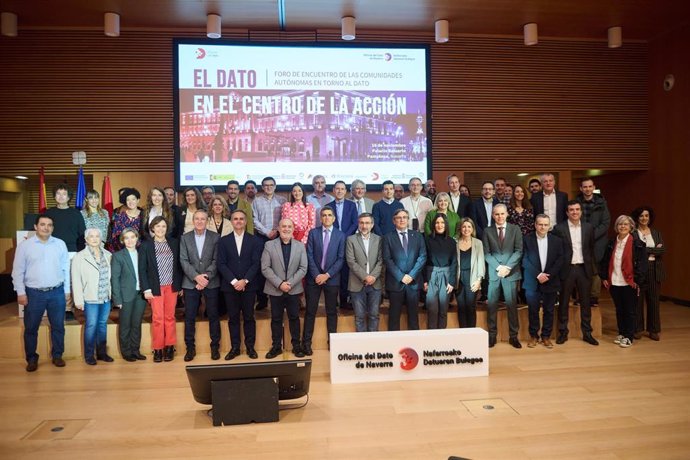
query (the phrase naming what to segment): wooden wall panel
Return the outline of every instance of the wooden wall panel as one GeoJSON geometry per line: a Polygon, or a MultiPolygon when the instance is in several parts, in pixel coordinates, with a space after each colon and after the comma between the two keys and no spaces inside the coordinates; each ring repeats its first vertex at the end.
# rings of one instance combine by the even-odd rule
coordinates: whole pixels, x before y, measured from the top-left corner
{"type": "MultiPolygon", "coordinates": [[[[480,171],[599,169],[619,170],[647,168],[648,145],[646,66],[647,45],[627,42],[623,48],[609,51],[603,42],[542,40],[537,47],[525,47],[520,38],[453,37],[448,44],[431,46],[433,126],[434,169],[480,171]]],[[[48,174],[72,172],[70,152],[83,149],[88,155],[87,172],[134,171],[169,172],[173,170],[172,37],[187,34],[168,31],[128,31],[115,40],[95,31],[26,31],[16,38],[1,37],[0,71],[0,149],[6,174],[27,173],[44,164],[48,174]]],[[[242,40],[299,40],[340,41],[336,30],[311,32],[232,32],[224,37],[242,40]]],[[[386,32],[358,33],[358,42],[433,42],[432,35],[386,32]]]]}

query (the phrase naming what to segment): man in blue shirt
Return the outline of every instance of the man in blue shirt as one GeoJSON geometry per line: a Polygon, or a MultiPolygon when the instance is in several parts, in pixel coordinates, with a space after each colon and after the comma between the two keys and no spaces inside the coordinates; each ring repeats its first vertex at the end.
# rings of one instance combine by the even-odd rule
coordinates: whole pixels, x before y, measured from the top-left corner
{"type": "Polygon", "coordinates": [[[70,299],[70,268],[67,247],[63,241],[52,236],[54,227],[52,218],[43,214],[37,217],[34,227],[37,234],[18,245],[13,265],[12,277],[18,304],[25,306],[24,319],[24,342],[27,364],[26,371],[32,372],[37,370],[39,356],[36,352],[39,327],[44,313],[47,310],[51,331],[51,345],[52,363],[58,367],[64,367],[65,363],[62,357],[64,350],[64,325],[66,301],[70,299]]]}

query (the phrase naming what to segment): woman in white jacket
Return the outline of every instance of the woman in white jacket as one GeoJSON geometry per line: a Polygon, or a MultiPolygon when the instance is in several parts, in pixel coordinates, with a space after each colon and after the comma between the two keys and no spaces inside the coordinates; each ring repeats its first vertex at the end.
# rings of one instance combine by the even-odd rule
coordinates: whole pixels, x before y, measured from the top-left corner
{"type": "Polygon", "coordinates": [[[102,234],[98,228],[88,228],[85,232],[86,247],[74,256],[71,270],[73,297],[76,308],[83,310],[85,315],[84,346],[85,362],[90,365],[96,365],[97,359],[107,362],[112,362],[113,358],[108,355],[106,350],[107,322],[111,308],[111,271],[110,267],[111,253],[101,247],[102,234]]]}
{"type": "Polygon", "coordinates": [[[463,218],[460,222],[459,237],[457,245],[457,251],[458,265],[456,283],[456,297],[458,305],[458,315],[460,328],[476,327],[476,299],[481,287],[482,280],[485,276],[485,262],[482,242],[476,238],[476,230],[474,222],[469,218],[463,218]]]}

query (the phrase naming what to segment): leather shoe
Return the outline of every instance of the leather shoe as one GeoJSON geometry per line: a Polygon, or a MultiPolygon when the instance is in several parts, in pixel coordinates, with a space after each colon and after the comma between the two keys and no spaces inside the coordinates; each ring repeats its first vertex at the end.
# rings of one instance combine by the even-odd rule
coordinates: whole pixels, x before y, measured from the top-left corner
{"type": "Polygon", "coordinates": [[[542,338],[542,343],[545,347],[550,349],[554,346],[550,339],[551,338],[542,338]]]}
{"type": "Polygon", "coordinates": [[[568,338],[567,334],[563,333],[560,333],[556,341],[556,344],[564,344],[566,341],[567,343],[568,338]]]}
{"type": "Polygon", "coordinates": [[[522,347],[522,346],[517,337],[513,337],[509,339],[510,346],[511,345],[517,349],[521,349],[522,347]]]}
{"type": "Polygon", "coordinates": [[[214,347],[211,351],[211,359],[214,360],[219,360],[220,358],[220,354],[219,349],[215,348],[214,347]]]}
{"type": "Polygon", "coordinates": [[[133,354],[133,356],[138,360],[146,360],[147,358],[147,357],[143,355],[138,351],[133,354]]]}
{"type": "Polygon", "coordinates": [[[303,345],[302,346],[302,350],[306,356],[311,356],[313,355],[313,351],[311,345],[309,344],[305,344],[303,345]]]}
{"type": "Polygon", "coordinates": [[[258,355],[255,349],[253,348],[247,348],[247,354],[250,359],[257,359],[258,357],[258,355]]]}
{"type": "Polygon", "coordinates": [[[649,337],[651,340],[658,341],[660,340],[660,338],[659,334],[654,332],[650,332],[649,335],[649,337]]]}
{"type": "Polygon", "coordinates": [[[52,359],[52,364],[56,366],[57,367],[65,367],[66,364],[64,360],[60,357],[57,357],[52,359]]]}
{"type": "Polygon", "coordinates": [[[163,350],[159,350],[161,349],[157,350],[154,350],[153,353],[153,359],[154,363],[159,363],[163,361],[163,350]]]}
{"type": "Polygon", "coordinates": [[[126,355],[122,357],[124,358],[123,359],[128,362],[133,362],[137,361],[137,360],[136,356],[132,355],[126,355]]]}
{"type": "Polygon", "coordinates": [[[166,361],[171,361],[174,359],[174,355],[175,351],[174,346],[166,346],[163,351],[163,360],[166,361]]]}
{"type": "Polygon", "coordinates": [[[38,366],[38,361],[36,360],[32,360],[34,361],[30,361],[27,363],[26,370],[28,372],[33,372],[37,370],[38,366]]]}
{"type": "Polygon", "coordinates": [[[188,362],[193,360],[196,354],[195,349],[191,348],[189,349],[187,349],[187,350],[184,357],[184,361],[187,362],[188,362]]]}
{"type": "Polygon", "coordinates": [[[302,358],[306,355],[305,354],[301,347],[297,347],[293,348],[293,353],[295,357],[302,358]]]}
{"type": "Polygon", "coordinates": [[[591,334],[587,334],[583,336],[583,341],[595,346],[599,345],[599,343],[591,334]]]}
{"type": "Polygon", "coordinates": [[[633,335],[634,339],[636,340],[640,340],[642,338],[642,334],[639,332],[635,332],[633,335]]]}
{"type": "Polygon", "coordinates": [[[97,364],[97,360],[93,356],[89,356],[85,358],[85,363],[92,366],[97,364]]]}
{"type": "Polygon", "coordinates": [[[490,335],[489,340],[489,348],[493,348],[496,344],[496,337],[491,337],[490,335]]]}
{"type": "Polygon", "coordinates": [[[113,362],[114,360],[113,358],[106,353],[107,354],[98,355],[97,356],[97,360],[100,360],[106,362],[113,362]]]}
{"type": "Polygon", "coordinates": [[[537,345],[539,341],[540,340],[536,337],[530,337],[530,339],[527,345],[530,348],[535,348],[537,345]]]}
{"type": "Polygon", "coordinates": [[[224,359],[228,361],[233,359],[240,355],[240,349],[238,348],[232,348],[226,355],[224,359]]]}
{"type": "Polygon", "coordinates": [[[266,359],[272,359],[276,357],[282,353],[282,349],[278,348],[271,348],[267,354],[265,356],[266,359]]]}

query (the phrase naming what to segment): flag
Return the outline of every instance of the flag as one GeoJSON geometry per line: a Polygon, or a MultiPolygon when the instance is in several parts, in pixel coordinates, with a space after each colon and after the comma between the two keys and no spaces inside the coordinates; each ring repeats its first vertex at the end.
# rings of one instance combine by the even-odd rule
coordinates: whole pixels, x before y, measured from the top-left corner
{"type": "Polygon", "coordinates": [[[83,168],[80,166],[78,174],[78,182],[76,195],[75,202],[75,208],[80,210],[84,207],[84,203],[86,195],[86,190],[83,172],[83,168]]]}
{"type": "Polygon", "coordinates": [[[105,175],[102,188],[102,207],[107,210],[110,216],[112,216],[114,210],[112,196],[111,185],[109,176],[105,175]]]}
{"type": "Polygon", "coordinates": [[[38,211],[40,215],[45,212],[47,208],[46,192],[45,179],[44,168],[42,166],[39,173],[39,198],[38,211]]]}

